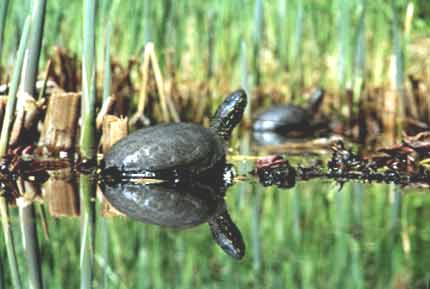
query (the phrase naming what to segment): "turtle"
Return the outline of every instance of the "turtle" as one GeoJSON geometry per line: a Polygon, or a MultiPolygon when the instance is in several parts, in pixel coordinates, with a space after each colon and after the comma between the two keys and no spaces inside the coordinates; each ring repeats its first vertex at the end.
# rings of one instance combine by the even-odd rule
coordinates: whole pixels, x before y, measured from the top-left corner
{"type": "Polygon", "coordinates": [[[300,137],[312,134],[315,130],[321,126],[321,123],[314,123],[314,116],[317,112],[323,100],[324,94],[324,90],[321,88],[317,88],[312,94],[307,107],[303,107],[292,104],[272,106],[262,112],[255,117],[252,128],[254,132],[274,132],[284,136],[295,137],[300,137]]]}
{"type": "Polygon", "coordinates": [[[187,229],[204,223],[208,223],[214,240],[228,255],[238,260],[242,259],[245,253],[245,245],[239,230],[232,220],[227,210],[224,197],[225,188],[221,188],[212,184],[201,183],[197,182],[176,184],[171,182],[151,183],[145,184],[129,181],[127,182],[106,183],[103,187],[104,194],[112,206],[127,216],[145,223],[153,224],[176,229],[187,229]]]}
{"type": "Polygon", "coordinates": [[[212,117],[209,129],[198,124],[184,122],[161,124],[137,130],[113,145],[111,149],[104,155],[104,174],[116,176],[159,179],[177,182],[182,182],[186,180],[207,177],[211,179],[216,172],[222,172],[226,162],[226,142],[230,138],[233,128],[240,122],[247,103],[247,97],[244,89],[239,89],[228,95],[212,117]]]}

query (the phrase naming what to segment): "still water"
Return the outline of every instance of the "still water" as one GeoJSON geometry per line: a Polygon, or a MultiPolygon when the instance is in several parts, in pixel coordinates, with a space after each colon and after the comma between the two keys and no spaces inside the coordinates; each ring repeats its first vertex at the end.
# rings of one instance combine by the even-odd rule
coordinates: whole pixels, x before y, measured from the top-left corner
{"type": "MultiPolygon", "coordinates": [[[[44,284],[49,288],[78,288],[85,265],[80,257],[82,232],[80,212],[88,212],[79,198],[83,191],[94,188],[97,193],[88,203],[96,206],[94,252],[94,288],[330,288],[429,288],[430,276],[430,196],[428,188],[405,188],[392,184],[366,184],[358,182],[347,182],[342,186],[330,180],[320,179],[299,182],[292,188],[264,187],[249,174],[256,162],[245,157],[230,158],[240,177],[216,200],[199,197],[212,190],[205,187],[194,187],[195,193],[188,190],[162,214],[168,228],[136,221],[121,214],[104,199],[102,190],[107,190],[97,180],[97,175],[79,175],[68,169],[49,171],[49,178],[41,183],[32,183],[33,191],[40,194],[35,203],[44,284]],[[220,207],[226,210],[246,246],[243,259],[238,261],[226,254],[213,236],[211,221],[214,214],[219,214],[220,207]],[[167,218],[166,214],[172,214],[181,202],[181,219],[192,218],[181,223],[167,218]]],[[[20,271],[25,285],[28,274],[17,209],[13,207],[10,211],[20,271]]],[[[265,155],[265,151],[256,151],[252,141],[245,137],[231,148],[230,155],[265,155]]],[[[5,288],[12,288],[5,257],[3,262],[5,288]]],[[[138,206],[133,217],[141,219],[138,206]]],[[[148,223],[158,223],[152,219],[145,215],[148,223]]],[[[0,251],[5,256],[4,241],[0,251]]],[[[147,201],[137,199],[137,204],[147,201]]],[[[302,156],[297,162],[304,161],[302,156]]]]}

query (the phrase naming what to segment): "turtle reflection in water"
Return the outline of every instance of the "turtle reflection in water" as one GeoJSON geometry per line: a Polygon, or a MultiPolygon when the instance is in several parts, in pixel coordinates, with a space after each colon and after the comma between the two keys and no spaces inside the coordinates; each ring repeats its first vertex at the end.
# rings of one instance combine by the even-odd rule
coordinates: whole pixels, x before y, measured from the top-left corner
{"type": "Polygon", "coordinates": [[[186,184],[174,184],[169,182],[149,184],[142,184],[130,182],[121,182],[114,184],[105,184],[104,193],[108,200],[116,209],[130,217],[146,223],[154,224],[177,229],[184,229],[199,225],[207,222],[212,232],[213,237],[217,244],[229,255],[237,259],[241,259],[244,256],[245,248],[241,233],[231,219],[227,211],[223,191],[214,186],[194,182],[186,184]]]}
{"type": "MultiPolygon", "coordinates": [[[[143,210],[139,213],[133,212],[125,204],[132,202],[147,201],[145,197],[130,199],[133,195],[121,190],[113,190],[106,194],[109,201],[122,212],[143,221],[147,221],[145,210],[149,208],[159,212],[163,217],[166,211],[162,204],[172,197],[180,198],[186,189],[195,190],[193,184],[202,183],[220,184],[230,170],[226,170],[226,141],[230,138],[232,130],[241,120],[247,102],[246,93],[242,90],[237,90],[229,95],[219,107],[212,119],[209,128],[190,123],[182,123],[164,124],[136,131],[114,145],[104,158],[104,177],[116,181],[137,178],[148,178],[164,180],[170,186],[151,186],[143,190],[152,190],[156,191],[165,190],[169,192],[166,198],[160,197],[147,208],[142,204],[137,204],[133,207],[143,210]],[[182,189],[173,190],[173,185],[182,189]]],[[[244,247],[242,239],[238,230],[224,210],[218,208],[213,212],[215,216],[208,219],[216,241],[230,255],[239,259],[243,257],[244,247]]],[[[176,211],[192,215],[192,211],[201,206],[185,205],[176,211]]],[[[177,223],[162,223],[160,218],[158,222],[154,219],[153,223],[172,226],[177,223]]],[[[178,214],[176,222],[182,223],[182,214],[178,214]]],[[[212,190],[206,190],[206,194],[212,194],[212,190]]]]}
{"type": "Polygon", "coordinates": [[[327,125],[326,121],[317,120],[315,116],[320,107],[324,97],[324,90],[321,88],[317,88],[312,94],[309,100],[307,107],[303,107],[292,104],[271,106],[256,116],[253,125],[253,135],[255,140],[261,145],[278,144],[285,142],[290,138],[300,138],[314,135],[317,131],[326,129],[327,125]]]}

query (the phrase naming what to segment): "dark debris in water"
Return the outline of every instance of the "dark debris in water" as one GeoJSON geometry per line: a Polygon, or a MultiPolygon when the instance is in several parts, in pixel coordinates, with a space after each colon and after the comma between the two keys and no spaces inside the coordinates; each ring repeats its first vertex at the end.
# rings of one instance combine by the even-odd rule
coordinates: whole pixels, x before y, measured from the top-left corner
{"type": "Polygon", "coordinates": [[[299,165],[294,167],[283,157],[279,155],[263,157],[257,161],[256,168],[254,174],[258,177],[261,184],[265,186],[276,185],[280,187],[287,188],[294,186],[295,182],[299,180],[307,180],[315,178],[323,178],[332,179],[342,184],[348,181],[360,181],[370,183],[392,183],[404,186],[430,186],[430,133],[426,132],[412,137],[405,137],[401,144],[379,149],[376,154],[364,157],[350,149],[341,141],[334,143],[331,148],[331,158],[326,162],[319,160],[309,166],[305,166],[299,165]]]}

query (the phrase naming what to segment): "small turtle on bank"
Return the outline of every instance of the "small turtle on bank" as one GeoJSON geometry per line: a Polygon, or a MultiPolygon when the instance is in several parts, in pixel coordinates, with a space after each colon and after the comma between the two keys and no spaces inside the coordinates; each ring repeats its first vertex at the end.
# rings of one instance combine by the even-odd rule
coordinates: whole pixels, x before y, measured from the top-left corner
{"type": "Polygon", "coordinates": [[[254,120],[253,127],[254,132],[275,132],[285,136],[296,136],[300,137],[310,135],[318,128],[320,124],[317,125],[314,121],[314,117],[321,105],[324,95],[324,89],[318,88],[311,96],[307,107],[303,107],[291,104],[272,106],[259,114],[254,120]]]}

